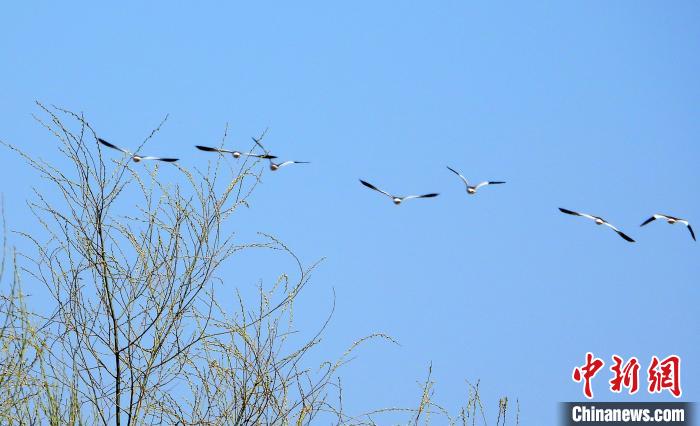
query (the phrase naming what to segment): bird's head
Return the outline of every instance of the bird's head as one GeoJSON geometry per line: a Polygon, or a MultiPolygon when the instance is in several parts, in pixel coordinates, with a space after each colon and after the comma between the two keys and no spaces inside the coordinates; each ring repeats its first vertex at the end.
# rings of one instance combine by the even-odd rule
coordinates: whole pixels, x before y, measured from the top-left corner
{"type": "Polygon", "coordinates": [[[394,197],[392,200],[395,205],[400,205],[403,200],[402,199],[398,197],[394,197]]]}

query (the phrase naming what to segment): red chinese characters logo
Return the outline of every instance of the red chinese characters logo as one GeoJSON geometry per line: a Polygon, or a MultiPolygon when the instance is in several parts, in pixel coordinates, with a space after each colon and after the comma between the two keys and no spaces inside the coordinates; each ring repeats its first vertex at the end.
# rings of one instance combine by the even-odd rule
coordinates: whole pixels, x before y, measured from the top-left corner
{"type": "MultiPolygon", "coordinates": [[[[676,355],[671,355],[661,361],[657,356],[653,356],[647,370],[648,392],[652,394],[668,390],[674,397],[679,398],[682,394],[680,379],[680,370],[681,358],[676,355]]],[[[613,375],[609,382],[610,392],[620,393],[624,387],[630,395],[635,394],[639,389],[639,377],[640,363],[636,357],[631,357],[626,361],[617,355],[612,355],[613,364],[609,367],[613,375]]],[[[585,364],[574,368],[572,378],[577,383],[584,382],[583,391],[584,396],[589,399],[593,398],[592,381],[606,363],[589,352],[586,356],[585,364]]]]}
{"type": "Polygon", "coordinates": [[[653,356],[651,363],[648,369],[649,385],[648,389],[649,393],[661,393],[664,389],[668,390],[674,397],[679,398],[682,393],[680,382],[680,365],[681,361],[679,356],[672,355],[660,361],[656,356],[653,356]]]}
{"type": "Polygon", "coordinates": [[[593,398],[593,394],[591,386],[591,381],[604,365],[603,359],[595,358],[592,353],[588,352],[586,355],[586,363],[582,366],[574,368],[572,376],[574,381],[579,382],[584,379],[584,395],[589,399],[593,398]]]}
{"type": "Polygon", "coordinates": [[[639,374],[638,374],[640,366],[636,357],[631,357],[623,366],[623,359],[616,355],[611,356],[615,364],[609,368],[614,373],[614,377],[609,382],[611,392],[620,393],[623,386],[628,389],[628,393],[631,395],[636,393],[639,388],[639,374]]]}

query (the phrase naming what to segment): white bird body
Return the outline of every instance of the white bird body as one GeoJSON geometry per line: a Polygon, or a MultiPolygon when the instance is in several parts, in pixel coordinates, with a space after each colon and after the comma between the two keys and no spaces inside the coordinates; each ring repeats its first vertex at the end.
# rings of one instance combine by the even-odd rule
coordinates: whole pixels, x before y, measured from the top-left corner
{"type": "Polygon", "coordinates": [[[267,159],[272,159],[277,157],[267,154],[257,154],[249,152],[243,152],[235,150],[231,150],[222,148],[216,148],[198,145],[194,145],[197,149],[208,152],[216,152],[222,154],[230,154],[237,159],[243,156],[253,157],[267,159]]]}
{"type": "Polygon", "coordinates": [[[151,160],[158,161],[171,162],[175,162],[179,160],[176,158],[161,157],[147,156],[143,156],[122,148],[108,142],[101,138],[97,138],[98,142],[108,147],[129,155],[134,162],[137,163],[141,161],[146,161],[151,160]]]}
{"type": "Polygon", "coordinates": [[[464,182],[466,189],[467,194],[471,195],[475,195],[479,188],[489,185],[494,184],[502,184],[507,183],[502,181],[485,181],[480,183],[476,185],[470,185],[467,179],[460,173],[451,167],[447,166],[447,168],[458,176],[464,182]]]}
{"type": "Polygon", "coordinates": [[[624,239],[629,242],[635,242],[635,240],[630,237],[602,218],[601,217],[595,216],[589,214],[576,212],[562,208],[559,208],[560,212],[572,215],[579,216],[592,220],[597,225],[604,225],[610,228],[615,231],[618,235],[624,239]]]}
{"type": "Polygon", "coordinates": [[[361,179],[360,178],[360,182],[365,186],[386,196],[390,198],[395,205],[400,205],[404,201],[409,199],[420,198],[430,198],[435,197],[439,195],[438,193],[434,193],[419,195],[399,196],[393,195],[385,191],[380,189],[373,185],[361,179]]]}
{"type": "Polygon", "coordinates": [[[270,159],[270,170],[275,171],[279,170],[279,169],[288,165],[295,164],[309,164],[309,162],[305,161],[293,161],[291,160],[285,161],[281,163],[276,163],[271,160],[273,159],[270,159]]]}
{"type": "Polygon", "coordinates": [[[288,160],[280,163],[276,163],[271,160],[278,158],[277,156],[271,155],[267,149],[262,145],[261,141],[267,131],[267,129],[259,138],[252,137],[253,141],[264,151],[264,155],[259,157],[269,159],[270,162],[269,167],[271,171],[276,171],[283,167],[293,164],[308,164],[311,162],[304,161],[300,161],[288,160]]]}
{"type": "Polygon", "coordinates": [[[653,215],[639,226],[644,226],[653,221],[658,219],[665,220],[668,224],[673,225],[679,223],[685,225],[688,229],[694,241],[696,241],[695,233],[688,220],[683,219],[663,214],[655,214],[653,215]]]}

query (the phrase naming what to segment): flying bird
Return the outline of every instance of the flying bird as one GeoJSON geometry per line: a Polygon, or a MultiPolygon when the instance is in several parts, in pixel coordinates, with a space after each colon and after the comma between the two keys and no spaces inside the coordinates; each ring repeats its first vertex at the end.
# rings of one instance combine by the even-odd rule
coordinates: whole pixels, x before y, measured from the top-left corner
{"type": "Polygon", "coordinates": [[[454,169],[448,166],[446,167],[454,173],[459,176],[466,186],[466,190],[468,194],[472,195],[476,194],[477,190],[482,187],[489,185],[498,184],[502,184],[507,183],[502,181],[485,181],[473,186],[469,184],[469,183],[465,177],[454,169]]]}
{"type": "Polygon", "coordinates": [[[244,152],[219,148],[208,147],[206,146],[194,145],[197,149],[208,152],[215,152],[223,154],[230,154],[237,159],[243,156],[253,157],[265,159],[273,159],[278,157],[267,154],[256,154],[248,152],[244,152]]]}
{"type": "Polygon", "coordinates": [[[271,160],[278,158],[277,156],[271,155],[269,151],[262,145],[261,141],[267,131],[267,130],[258,138],[252,137],[252,140],[264,151],[264,155],[259,158],[265,158],[269,159],[270,163],[270,170],[275,171],[283,167],[293,164],[308,164],[311,162],[303,161],[298,161],[290,160],[279,163],[276,163],[271,160]]]}
{"type": "Polygon", "coordinates": [[[400,196],[396,196],[384,191],[365,181],[360,179],[360,182],[365,186],[371,189],[379,192],[391,198],[394,204],[397,205],[401,204],[405,200],[417,198],[430,198],[435,197],[439,195],[438,193],[433,193],[421,195],[400,196]]]}
{"type": "MultiPolygon", "coordinates": [[[[303,161],[293,161],[291,160],[285,161],[281,163],[276,163],[271,160],[273,159],[270,159],[270,170],[275,171],[282,167],[293,164],[308,164],[311,162],[303,161]]],[[[278,158],[273,156],[272,158],[278,158]]]]}
{"type": "Polygon", "coordinates": [[[134,162],[139,162],[143,160],[151,160],[169,162],[175,162],[179,160],[176,158],[157,157],[149,156],[143,156],[129,151],[112,144],[101,138],[98,138],[98,142],[110,148],[117,150],[130,156],[134,162]]]}
{"type": "Polygon", "coordinates": [[[563,208],[559,208],[560,211],[567,214],[584,217],[592,220],[598,225],[604,225],[614,230],[618,235],[624,239],[629,242],[636,242],[634,240],[605,220],[599,217],[577,212],[569,210],[563,208]]]}
{"type": "Polygon", "coordinates": [[[265,156],[269,157],[270,158],[277,158],[276,156],[272,155],[270,155],[270,152],[262,145],[261,141],[265,135],[267,131],[267,128],[259,138],[251,137],[255,144],[259,146],[263,151],[265,156]]]}
{"type": "Polygon", "coordinates": [[[654,215],[642,223],[640,226],[644,226],[653,221],[657,219],[662,219],[667,221],[667,223],[672,225],[677,223],[681,223],[685,225],[688,229],[690,233],[693,240],[696,241],[696,238],[693,230],[691,226],[687,220],[678,218],[672,216],[661,214],[654,214],[654,215]]]}

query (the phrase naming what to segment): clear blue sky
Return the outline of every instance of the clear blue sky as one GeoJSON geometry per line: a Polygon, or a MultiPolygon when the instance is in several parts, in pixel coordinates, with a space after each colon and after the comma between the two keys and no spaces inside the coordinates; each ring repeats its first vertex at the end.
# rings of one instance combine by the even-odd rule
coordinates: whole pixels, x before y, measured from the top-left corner
{"type": "MultiPolygon", "coordinates": [[[[657,210],[694,220],[700,232],[700,54],[700,6],[695,2],[529,2],[521,4],[446,2],[354,2],[342,4],[318,1],[196,6],[159,2],[104,6],[86,2],[71,6],[50,2],[4,4],[0,12],[1,139],[34,151],[54,152],[49,136],[33,121],[34,99],[85,112],[94,126],[113,142],[129,146],[143,139],[167,112],[171,117],[149,151],[182,157],[184,166],[203,166],[208,158],[193,151],[192,144],[217,144],[227,121],[231,124],[231,147],[269,126],[268,147],[290,158],[313,162],[266,175],[248,210],[236,219],[245,235],[260,231],[276,234],[308,262],[327,257],[300,301],[298,320],[306,332],[323,320],[330,307],[333,287],[337,295],[336,313],[318,359],[336,356],[357,337],[379,330],[393,335],[402,346],[369,345],[345,371],[346,404],[349,410],[418,404],[419,386],[432,360],[437,400],[450,409],[467,399],[464,380],[481,380],[489,416],[496,415],[498,395],[520,398],[522,424],[554,424],[558,401],[582,400],[581,385],[571,382],[571,371],[590,350],[607,361],[613,353],[640,358],[644,369],[651,355],[679,354],[683,359],[683,400],[700,400],[699,248],[684,228],[658,223],[639,229],[640,222],[657,210]],[[639,241],[633,245],[584,220],[558,213],[560,206],[604,216],[639,241]],[[360,177],[396,193],[441,192],[437,199],[412,201],[398,207],[358,184],[360,177]],[[468,198],[448,164],[474,179],[507,180],[468,198]]],[[[24,201],[37,176],[5,150],[0,169],[10,225],[18,230],[31,227],[24,201]]],[[[283,271],[282,266],[236,260],[221,271],[243,287],[283,271]]],[[[613,400],[604,371],[594,384],[597,400],[613,400]]],[[[642,391],[631,400],[668,400],[642,391]]]]}

